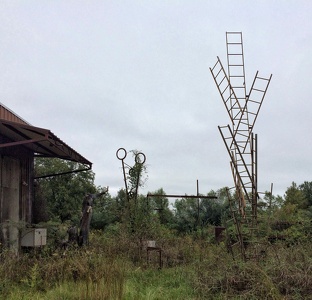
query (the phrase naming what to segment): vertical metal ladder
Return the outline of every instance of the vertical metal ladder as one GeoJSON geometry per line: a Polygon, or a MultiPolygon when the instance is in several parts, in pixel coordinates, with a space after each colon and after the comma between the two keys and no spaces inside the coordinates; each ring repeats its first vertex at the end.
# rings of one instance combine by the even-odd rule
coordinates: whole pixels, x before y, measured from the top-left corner
{"type": "Polygon", "coordinates": [[[244,59],[243,51],[242,32],[226,32],[226,41],[227,55],[228,71],[229,81],[231,84],[233,90],[241,107],[244,107],[246,98],[246,89],[245,78],[244,59]]]}

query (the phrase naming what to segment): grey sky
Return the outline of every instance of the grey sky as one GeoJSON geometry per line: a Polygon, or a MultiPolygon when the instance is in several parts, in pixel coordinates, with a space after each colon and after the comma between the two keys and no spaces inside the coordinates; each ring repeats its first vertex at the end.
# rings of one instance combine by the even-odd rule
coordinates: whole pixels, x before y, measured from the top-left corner
{"type": "MultiPolygon", "coordinates": [[[[225,31],[243,31],[246,78],[249,89],[257,69],[265,78],[272,73],[273,77],[254,129],[258,136],[258,182],[260,191],[269,190],[272,181],[274,185],[274,194],[282,195],[293,180],[299,184],[305,181],[311,181],[312,159],[312,140],[310,132],[312,125],[311,77],[312,61],[312,1],[115,1],[1,1],[0,3],[0,101],[34,126],[48,128],[66,143],[92,162],[97,185],[109,186],[112,195],[123,186],[121,164],[115,155],[117,149],[124,146],[127,150],[138,149],[146,154],[149,177],[142,194],[162,188],[169,194],[195,194],[197,178],[201,194],[233,184],[229,164],[229,157],[216,126],[229,124],[229,119],[209,70],[215,64],[217,55],[226,64],[225,31]]],[[[129,155],[126,161],[131,165],[134,159],[129,155]]]]}

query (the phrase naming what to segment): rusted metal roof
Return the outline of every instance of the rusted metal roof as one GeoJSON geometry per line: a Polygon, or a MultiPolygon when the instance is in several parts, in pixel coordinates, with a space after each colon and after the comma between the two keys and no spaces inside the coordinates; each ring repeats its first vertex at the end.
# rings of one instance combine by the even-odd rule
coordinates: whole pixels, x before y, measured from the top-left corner
{"type": "Polygon", "coordinates": [[[14,122],[24,124],[26,124],[31,125],[19,116],[4,105],[1,102],[0,104],[0,119],[4,119],[5,120],[14,122]]]}
{"type": "Polygon", "coordinates": [[[88,165],[91,169],[92,163],[77,152],[66,144],[59,138],[49,130],[37,127],[32,126],[28,124],[20,122],[14,122],[3,119],[0,119],[0,134],[7,137],[10,141],[0,143],[0,148],[9,147],[19,146],[23,146],[33,151],[35,155],[42,157],[53,157],[72,161],[88,165]]]}

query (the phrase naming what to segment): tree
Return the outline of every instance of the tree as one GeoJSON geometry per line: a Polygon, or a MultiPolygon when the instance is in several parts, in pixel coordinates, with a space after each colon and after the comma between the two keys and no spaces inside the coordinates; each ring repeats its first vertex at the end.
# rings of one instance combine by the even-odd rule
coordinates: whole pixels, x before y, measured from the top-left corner
{"type": "MultiPolygon", "coordinates": [[[[108,226],[115,223],[121,222],[122,210],[122,206],[119,201],[120,199],[120,195],[121,191],[124,192],[124,190],[120,190],[115,198],[108,193],[100,197],[95,201],[93,205],[94,209],[93,210],[93,214],[91,222],[91,228],[98,229],[104,229],[108,226]]],[[[123,202],[125,199],[123,195],[123,202]]]]}
{"type": "Polygon", "coordinates": [[[160,224],[165,225],[170,227],[173,223],[174,222],[173,217],[173,213],[171,210],[170,211],[168,198],[166,198],[166,196],[165,192],[162,188],[150,194],[160,195],[164,195],[162,197],[158,196],[154,197],[152,196],[148,198],[148,209],[150,210],[151,214],[155,215],[155,214],[159,217],[160,224]]]}
{"type": "Polygon", "coordinates": [[[304,242],[310,242],[311,234],[311,222],[312,210],[310,210],[309,201],[311,193],[311,185],[308,181],[298,186],[295,182],[292,182],[291,186],[287,188],[284,196],[285,200],[281,201],[281,196],[276,196],[277,206],[272,200],[272,207],[270,217],[270,225],[273,235],[281,238],[287,241],[288,244],[292,244],[304,242]]]}
{"type": "Polygon", "coordinates": [[[145,155],[141,152],[137,150],[131,150],[133,156],[135,161],[134,167],[130,167],[128,177],[127,175],[128,184],[128,188],[130,192],[130,195],[133,195],[133,197],[136,197],[138,193],[138,188],[143,187],[148,178],[147,173],[147,168],[145,164],[144,165],[145,159],[145,155]]]}
{"type": "Polygon", "coordinates": [[[188,198],[183,198],[175,201],[174,205],[175,211],[175,228],[181,233],[186,233],[195,230],[198,224],[198,210],[197,203],[194,199],[188,198]]]}
{"type": "Polygon", "coordinates": [[[216,195],[218,197],[218,201],[222,204],[226,204],[228,201],[228,197],[231,196],[231,193],[228,187],[224,187],[222,188],[217,190],[217,192],[214,192],[213,190],[209,192],[209,195],[216,195]]]}
{"type": "Polygon", "coordinates": [[[115,196],[116,206],[116,211],[118,215],[118,218],[120,222],[125,221],[127,214],[128,206],[127,201],[128,201],[125,189],[120,189],[117,193],[116,198],[115,196]]]}
{"type": "MultiPolygon", "coordinates": [[[[211,199],[207,198],[203,195],[199,195],[198,198],[183,198],[175,201],[174,207],[175,211],[174,218],[175,216],[175,226],[178,231],[185,233],[191,231],[195,231],[198,229],[208,225],[219,226],[221,225],[223,215],[227,215],[229,210],[228,199],[228,195],[230,195],[226,188],[222,188],[216,192],[212,190],[205,196],[214,196],[218,199],[211,199]]],[[[228,218],[225,216],[226,220],[228,218]]]]}
{"type": "Polygon", "coordinates": [[[307,205],[311,207],[312,205],[312,182],[305,181],[303,184],[299,185],[299,188],[302,192],[307,201],[307,205]]]}
{"type": "MultiPolygon", "coordinates": [[[[40,197],[45,199],[47,207],[46,210],[48,213],[49,219],[54,220],[58,220],[62,222],[69,220],[75,223],[78,223],[81,215],[81,205],[86,193],[96,193],[97,189],[94,184],[94,174],[92,170],[75,173],[69,173],[64,175],[47,177],[45,178],[38,178],[36,183],[40,188],[40,197]]],[[[67,161],[54,158],[37,158],[35,161],[35,172],[36,176],[42,176],[48,174],[57,174],[63,172],[71,172],[79,168],[79,164],[71,161],[67,161]]]]}
{"type": "Polygon", "coordinates": [[[276,196],[271,194],[271,192],[267,191],[266,191],[264,196],[263,199],[266,204],[267,207],[273,209],[275,209],[281,207],[283,205],[284,199],[279,195],[276,196]]]}
{"type": "MultiPolygon", "coordinates": [[[[202,225],[208,225],[208,224],[216,226],[220,226],[221,224],[222,211],[223,209],[222,200],[216,199],[202,199],[200,205],[200,218],[202,225]]],[[[212,191],[208,193],[208,196],[215,196],[218,194],[213,191],[212,191]]]]}
{"type": "Polygon", "coordinates": [[[295,182],[292,182],[292,186],[288,187],[285,193],[285,205],[291,204],[296,205],[298,209],[304,209],[308,207],[308,201],[303,191],[299,188],[295,182]]]}

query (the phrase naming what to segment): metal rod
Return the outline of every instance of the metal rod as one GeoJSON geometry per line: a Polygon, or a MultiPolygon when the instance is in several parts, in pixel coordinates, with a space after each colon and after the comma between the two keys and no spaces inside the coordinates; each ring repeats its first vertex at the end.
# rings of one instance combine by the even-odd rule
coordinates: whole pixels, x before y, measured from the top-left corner
{"type": "Polygon", "coordinates": [[[198,178],[197,180],[197,224],[198,228],[200,224],[199,218],[200,220],[199,214],[200,216],[200,204],[199,191],[199,187],[198,178]]]}
{"type": "Polygon", "coordinates": [[[202,199],[216,199],[219,197],[215,196],[210,196],[194,195],[176,195],[160,194],[152,194],[148,193],[147,196],[148,197],[155,197],[176,198],[193,198],[197,199],[198,197],[202,199]]]}
{"type": "Polygon", "coordinates": [[[92,169],[92,167],[90,164],[88,167],[81,169],[80,169],[69,171],[58,173],[52,174],[48,174],[40,176],[35,176],[34,179],[39,179],[44,178],[57,176],[64,175],[68,174],[81,172],[83,171],[87,171],[92,169]]]}

